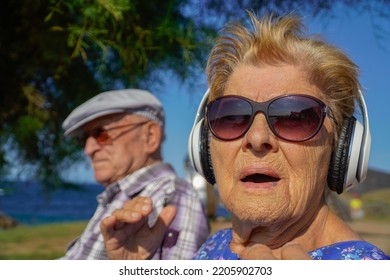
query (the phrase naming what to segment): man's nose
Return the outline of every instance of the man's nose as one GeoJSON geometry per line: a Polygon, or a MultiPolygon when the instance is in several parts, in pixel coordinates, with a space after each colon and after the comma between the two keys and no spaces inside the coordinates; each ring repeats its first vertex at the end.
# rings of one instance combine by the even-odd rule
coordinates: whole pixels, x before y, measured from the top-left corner
{"type": "Polygon", "coordinates": [[[89,135],[88,136],[85,141],[84,148],[84,152],[86,155],[90,157],[95,151],[101,148],[101,146],[93,136],[89,135]]]}

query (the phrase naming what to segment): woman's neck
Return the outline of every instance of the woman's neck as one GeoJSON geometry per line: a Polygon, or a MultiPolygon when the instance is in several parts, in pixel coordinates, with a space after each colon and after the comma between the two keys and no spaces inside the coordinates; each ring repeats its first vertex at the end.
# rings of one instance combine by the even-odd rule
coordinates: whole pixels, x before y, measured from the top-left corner
{"type": "Polygon", "coordinates": [[[358,235],[351,230],[348,225],[333,213],[325,203],[315,212],[315,215],[301,219],[297,222],[290,224],[284,223],[276,224],[270,227],[246,225],[233,219],[233,235],[230,247],[232,251],[238,254],[247,247],[256,244],[262,244],[268,246],[276,257],[280,257],[280,248],[288,242],[295,242],[299,244],[308,252],[320,247],[338,242],[349,240],[355,240],[360,239],[358,235]]]}

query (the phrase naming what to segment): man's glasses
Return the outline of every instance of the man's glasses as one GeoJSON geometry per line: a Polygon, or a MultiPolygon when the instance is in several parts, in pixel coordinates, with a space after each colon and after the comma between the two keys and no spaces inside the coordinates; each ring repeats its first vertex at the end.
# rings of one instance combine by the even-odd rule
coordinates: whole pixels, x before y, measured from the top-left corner
{"type": "Polygon", "coordinates": [[[84,132],[79,138],[80,144],[84,146],[86,142],[89,137],[93,137],[99,145],[111,145],[113,141],[121,135],[130,131],[141,125],[145,124],[145,123],[149,122],[149,120],[144,122],[121,125],[120,125],[108,128],[99,127],[92,130],[93,131],[84,132]],[[133,127],[127,130],[126,130],[114,138],[111,137],[108,132],[114,130],[126,127],[130,127],[128,126],[133,126],[133,127]]]}
{"type": "Polygon", "coordinates": [[[298,94],[291,94],[293,95],[280,96],[265,102],[258,102],[239,96],[231,95],[219,97],[208,104],[206,110],[207,123],[210,130],[215,137],[221,140],[234,140],[243,136],[249,129],[257,113],[261,112],[264,114],[268,124],[273,133],[278,137],[287,141],[296,142],[307,141],[316,135],[322,126],[325,117],[329,112],[329,108],[320,100],[311,96],[298,94]]]}

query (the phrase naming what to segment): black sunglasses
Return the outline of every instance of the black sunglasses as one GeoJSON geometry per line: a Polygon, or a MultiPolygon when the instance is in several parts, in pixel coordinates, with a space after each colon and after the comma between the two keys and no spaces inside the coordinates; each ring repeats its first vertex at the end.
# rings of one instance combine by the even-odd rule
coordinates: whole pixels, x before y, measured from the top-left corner
{"type": "Polygon", "coordinates": [[[311,96],[299,94],[291,94],[277,97],[265,102],[257,102],[241,96],[229,95],[220,97],[210,102],[206,108],[206,115],[208,126],[212,134],[217,138],[221,140],[234,140],[240,138],[247,132],[251,125],[255,116],[258,112],[262,112],[265,116],[268,124],[273,133],[278,137],[286,141],[297,142],[307,141],[316,135],[320,129],[326,116],[330,111],[328,107],[320,100],[311,96]]]}

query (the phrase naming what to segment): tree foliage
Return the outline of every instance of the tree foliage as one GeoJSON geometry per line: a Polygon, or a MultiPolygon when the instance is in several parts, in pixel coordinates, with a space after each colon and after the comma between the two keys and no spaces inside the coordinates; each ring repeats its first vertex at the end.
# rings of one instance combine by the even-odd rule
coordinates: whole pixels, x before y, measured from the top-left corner
{"type": "MultiPolygon", "coordinates": [[[[316,15],[328,15],[337,1],[333,0],[307,1],[280,0],[266,1],[234,0],[230,1],[214,0],[166,0],[162,1],[114,0],[2,0],[0,11],[0,168],[17,164],[30,167],[23,171],[32,170],[32,175],[41,180],[57,178],[62,170],[80,158],[80,148],[72,141],[63,137],[62,122],[74,107],[101,91],[119,87],[142,87],[150,89],[161,82],[167,72],[175,73],[180,80],[184,81],[202,72],[214,36],[226,21],[243,17],[247,8],[258,12],[269,11],[281,12],[302,11],[316,15]]],[[[345,4],[358,9],[376,9],[377,15],[387,17],[380,5],[389,7],[390,0],[373,1],[345,0],[345,4]]]]}
{"type": "Polygon", "coordinates": [[[6,155],[12,151],[12,161],[19,160],[20,164],[29,164],[36,172],[39,179],[55,177],[63,168],[77,159],[80,154],[74,142],[64,139],[61,123],[74,107],[103,90],[121,86],[138,86],[156,80],[157,74],[169,69],[183,79],[194,69],[202,64],[206,48],[205,43],[212,33],[206,28],[194,29],[192,21],[180,14],[180,1],[172,0],[155,2],[151,1],[103,0],[93,1],[75,0],[53,1],[55,0],[25,1],[6,0],[1,3],[0,71],[1,75],[0,92],[0,134],[2,147],[0,155],[3,166],[7,163],[6,155]]]}

